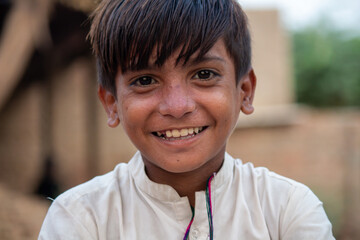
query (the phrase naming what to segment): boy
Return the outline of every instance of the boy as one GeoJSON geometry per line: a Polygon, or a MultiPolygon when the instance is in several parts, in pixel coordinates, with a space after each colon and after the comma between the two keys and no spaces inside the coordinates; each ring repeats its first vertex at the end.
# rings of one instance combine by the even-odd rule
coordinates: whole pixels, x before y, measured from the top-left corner
{"type": "Polygon", "coordinates": [[[40,233],[39,239],[317,239],[333,239],[330,224],[320,202],[308,188],[303,185],[260,168],[255,168],[250,164],[244,164],[225,153],[226,143],[237,121],[240,111],[250,115],[254,109],[252,105],[256,83],[256,78],[251,65],[251,49],[246,17],[235,0],[104,0],[94,13],[90,36],[97,59],[99,75],[99,97],[107,113],[109,127],[115,127],[120,124],[139,151],[127,164],[119,164],[113,171],[70,190],[56,199],[49,210],[40,233]]]}

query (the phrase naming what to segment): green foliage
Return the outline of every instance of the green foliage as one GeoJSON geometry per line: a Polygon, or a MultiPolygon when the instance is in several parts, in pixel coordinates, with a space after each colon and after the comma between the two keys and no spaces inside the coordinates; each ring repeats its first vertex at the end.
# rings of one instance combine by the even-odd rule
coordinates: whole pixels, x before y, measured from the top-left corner
{"type": "Polygon", "coordinates": [[[349,37],[348,32],[333,31],[318,27],[295,32],[293,38],[296,90],[297,102],[319,107],[346,106],[360,106],[360,36],[355,36],[349,37]]]}

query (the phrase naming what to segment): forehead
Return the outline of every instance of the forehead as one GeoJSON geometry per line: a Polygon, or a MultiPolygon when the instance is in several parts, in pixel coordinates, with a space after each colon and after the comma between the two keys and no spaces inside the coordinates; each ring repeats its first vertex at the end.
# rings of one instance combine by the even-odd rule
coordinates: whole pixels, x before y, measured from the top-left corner
{"type": "Polygon", "coordinates": [[[158,57],[155,49],[148,62],[148,66],[144,67],[144,69],[149,68],[160,68],[164,65],[170,65],[173,67],[182,66],[184,67],[198,64],[211,61],[216,61],[225,62],[229,61],[233,62],[225,46],[223,39],[218,39],[208,52],[202,53],[198,50],[191,55],[188,60],[181,56],[182,48],[179,48],[175,51],[165,60],[163,64],[157,64],[158,57]]]}

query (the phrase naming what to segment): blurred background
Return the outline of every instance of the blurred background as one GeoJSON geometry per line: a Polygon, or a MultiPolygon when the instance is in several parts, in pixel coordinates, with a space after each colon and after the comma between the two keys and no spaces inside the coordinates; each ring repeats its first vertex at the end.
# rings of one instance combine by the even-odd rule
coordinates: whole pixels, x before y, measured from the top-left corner
{"type": "MultiPolygon", "coordinates": [[[[259,0],[239,0],[248,14],[253,40],[253,65],[258,78],[258,83],[255,101],[255,113],[249,116],[241,115],[237,126],[228,143],[228,152],[246,162],[253,162],[255,166],[264,166],[280,174],[308,185],[323,202],[326,211],[333,225],[333,231],[337,239],[360,239],[360,141],[360,2],[356,0],[319,0],[315,1],[259,0]]],[[[86,38],[90,25],[88,16],[100,0],[0,0],[0,239],[36,239],[44,217],[51,201],[46,198],[54,198],[62,192],[95,176],[112,170],[117,163],[128,161],[136,150],[127,138],[121,128],[111,129],[107,126],[105,113],[97,99],[96,72],[90,46],[86,38]]]]}

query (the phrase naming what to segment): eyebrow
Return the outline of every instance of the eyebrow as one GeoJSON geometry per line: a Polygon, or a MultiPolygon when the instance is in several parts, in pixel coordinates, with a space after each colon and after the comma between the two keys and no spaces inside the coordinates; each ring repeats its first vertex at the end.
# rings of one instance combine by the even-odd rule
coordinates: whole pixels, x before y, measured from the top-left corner
{"type": "Polygon", "coordinates": [[[206,56],[206,55],[200,58],[196,58],[192,60],[190,60],[185,64],[187,65],[198,64],[206,62],[217,61],[219,61],[223,63],[227,63],[226,62],[223,58],[215,56],[210,56],[212,55],[206,56]]]}
{"type": "MultiPolygon", "coordinates": [[[[205,55],[200,58],[196,58],[190,59],[182,66],[184,67],[198,64],[215,61],[226,63],[226,62],[223,58],[216,56],[209,55],[205,55]]],[[[145,67],[138,70],[139,71],[156,70],[162,67],[152,64],[150,66],[150,64],[145,67]]],[[[135,70],[130,70],[130,72],[134,71],[135,70]]],[[[135,71],[137,71],[136,69],[135,71]]]]}

